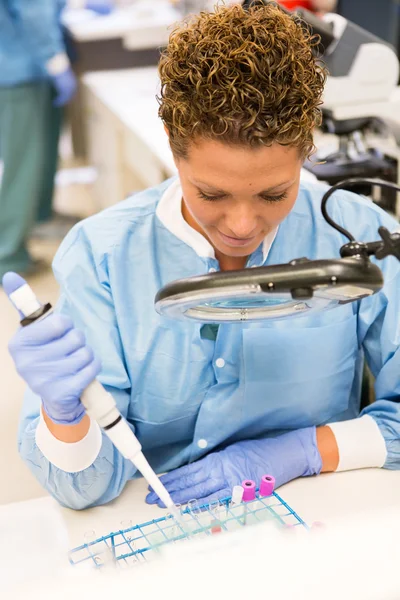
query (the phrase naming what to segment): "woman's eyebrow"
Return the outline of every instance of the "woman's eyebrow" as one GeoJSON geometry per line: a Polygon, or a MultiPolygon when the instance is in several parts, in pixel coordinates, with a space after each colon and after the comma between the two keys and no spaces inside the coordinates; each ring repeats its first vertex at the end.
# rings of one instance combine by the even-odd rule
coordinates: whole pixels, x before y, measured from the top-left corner
{"type": "MultiPolygon", "coordinates": [[[[227,195],[231,195],[231,193],[224,190],[210,183],[205,182],[198,180],[192,179],[192,183],[198,186],[204,186],[217,193],[227,195]]],[[[264,190],[260,191],[257,195],[261,195],[271,193],[284,186],[293,183],[293,180],[289,180],[282,182],[264,190]]]]}
{"type": "Polygon", "coordinates": [[[204,186],[217,192],[223,194],[229,194],[229,192],[227,192],[209,183],[198,180],[192,179],[191,181],[194,185],[199,186],[204,186]]]}

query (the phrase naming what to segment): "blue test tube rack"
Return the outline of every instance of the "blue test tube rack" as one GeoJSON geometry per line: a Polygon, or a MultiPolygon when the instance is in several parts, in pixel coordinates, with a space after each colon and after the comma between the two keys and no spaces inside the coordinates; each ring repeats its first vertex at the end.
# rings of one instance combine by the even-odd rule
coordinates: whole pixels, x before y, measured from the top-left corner
{"type": "Polygon", "coordinates": [[[102,568],[110,558],[119,566],[124,567],[145,562],[164,545],[198,537],[211,535],[236,530],[242,527],[266,521],[273,521],[277,526],[286,527],[302,527],[309,530],[308,526],[299,516],[275,491],[268,497],[259,496],[257,489],[256,499],[236,505],[231,505],[231,496],[220,500],[217,508],[216,503],[199,505],[195,511],[188,507],[182,511],[182,522],[175,520],[173,516],[169,514],[159,518],[110,533],[70,550],[69,559],[71,564],[75,565],[92,563],[95,568],[102,568]]]}

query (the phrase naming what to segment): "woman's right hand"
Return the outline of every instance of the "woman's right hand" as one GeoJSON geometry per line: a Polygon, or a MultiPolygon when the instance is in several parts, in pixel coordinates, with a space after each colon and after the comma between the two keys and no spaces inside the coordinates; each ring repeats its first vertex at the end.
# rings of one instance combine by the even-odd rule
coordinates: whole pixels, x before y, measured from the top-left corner
{"type": "Polygon", "coordinates": [[[52,314],[44,319],[22,328],[15,334],[9,344],[9,350],[18,372],[34,393],[41,397],[44,409],[47,414],[54,423],[65,425],[73,425],[79,423],[86,411],[80,401],[83,391],[95,378],[100,373],[101,367],[100,361],[94,357],[92,350],[86,344],[85,337],[82,332],[74,328],[72,320],[68,317],[60,314],[52,314]]]}

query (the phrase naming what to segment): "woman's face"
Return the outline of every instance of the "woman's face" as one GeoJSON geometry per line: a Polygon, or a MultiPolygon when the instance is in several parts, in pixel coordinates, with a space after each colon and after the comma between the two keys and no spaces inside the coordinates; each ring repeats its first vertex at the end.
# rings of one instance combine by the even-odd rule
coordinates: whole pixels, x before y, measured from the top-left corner
{"type": "Polygon", "coordinates": [[[224,257],[239,258],[248,256],[257,249],[269,232],[277,227],[291,211],[297,197],[302,163],[298,149],[275,144],[270,147],[252,148],[228,145],[218,141],[202,140],[189,148],[188,158],[176,160],[183,193],[183,216],[188,223],[207,238],[214,248],[218,259],[224,257]]]}

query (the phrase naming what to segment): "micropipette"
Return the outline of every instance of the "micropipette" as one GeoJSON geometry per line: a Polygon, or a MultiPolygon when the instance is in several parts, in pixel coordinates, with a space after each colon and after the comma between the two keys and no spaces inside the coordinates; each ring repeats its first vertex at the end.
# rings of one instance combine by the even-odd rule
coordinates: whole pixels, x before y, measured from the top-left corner
{"type": "MultiPolygon", "coordinates": [[[[96,421],[124,457],[132,462],[151,486],[155,492],[177,520],[180,521],[180,514],[177,510],[168,492],[144,456],[140,443],[119,411],[112,395],[106,391],[99,381],[95,379],[84,391],[80,399],[88,415],[96,421]]],[[[9,272],[3,276],[3,287],[9,298],[22,317],[21,323],[23,327],[47,317],[52,312],[52,306],[48,303],[43,305],[39,302],[31,288],[22,277],[15,273],[9,272]]]]}

